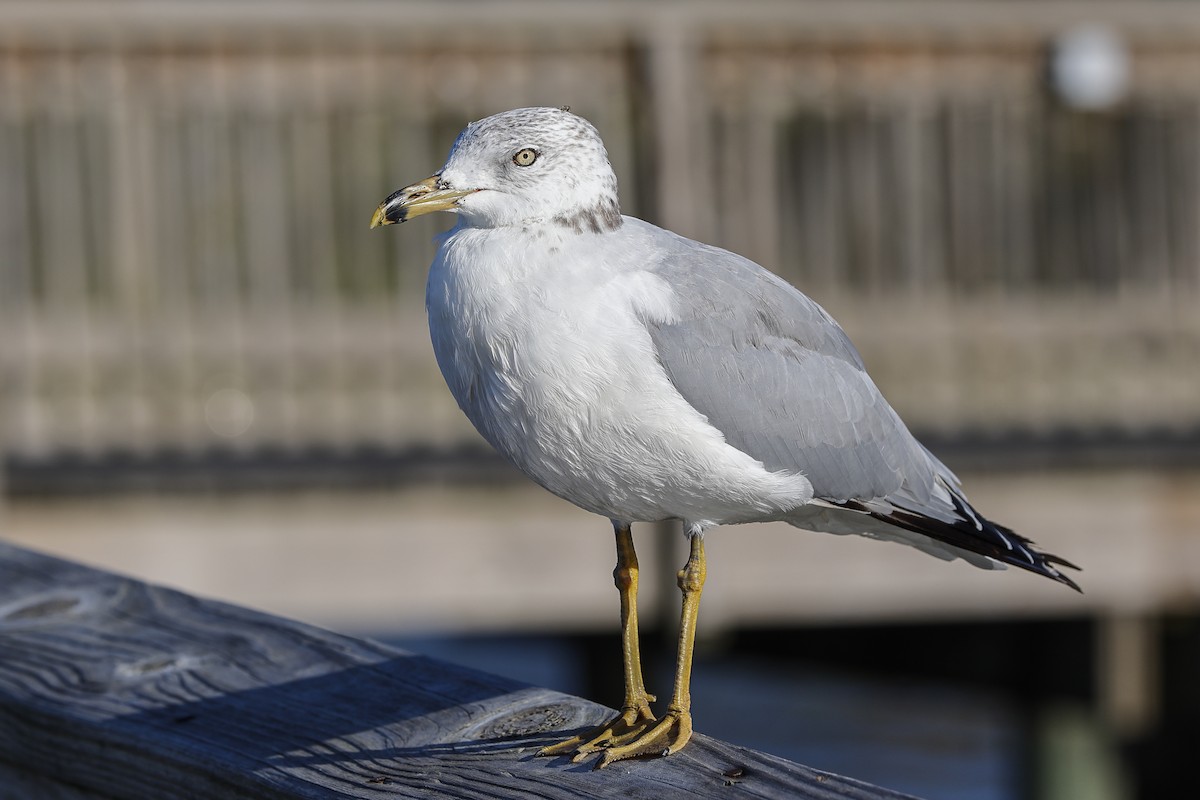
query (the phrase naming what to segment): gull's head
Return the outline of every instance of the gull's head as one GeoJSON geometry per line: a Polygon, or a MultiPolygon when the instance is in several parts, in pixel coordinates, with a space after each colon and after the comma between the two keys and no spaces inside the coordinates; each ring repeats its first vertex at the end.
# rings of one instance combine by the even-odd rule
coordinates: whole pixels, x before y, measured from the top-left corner
{"type": "Polygon", "coordinates": [[[470,124],[458,136],[444,165],[430,178],[394,192],[375,211],[370,227],[402,222],[419,215],[443,210],[458,214],[466,224],[478,227],[501,227],[553,221],[577,232],[601,232],[621,226],[616,181],[600,136],[589,122],[564,108],[524,108],[498,114],[470,124]]]}

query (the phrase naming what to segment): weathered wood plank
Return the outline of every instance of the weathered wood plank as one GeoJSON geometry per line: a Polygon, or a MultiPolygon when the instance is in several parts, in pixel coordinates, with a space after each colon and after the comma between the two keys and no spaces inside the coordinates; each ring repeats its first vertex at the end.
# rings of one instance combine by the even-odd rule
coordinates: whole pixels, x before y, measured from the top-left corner
{"type": "Polygon", "coordinates": [[[619,763],[599,772],[563,759],[534,758],[536,749],[569,731],[601,722],[611,711],[593,703],[239,607],[204,600],[0,543],[0,799],[37,795],[59,798],[372,798],[562,798],[723,796],[821,798],[895,798],[904,796],[697,735],[690,748],[670,759],[619,763]]]}

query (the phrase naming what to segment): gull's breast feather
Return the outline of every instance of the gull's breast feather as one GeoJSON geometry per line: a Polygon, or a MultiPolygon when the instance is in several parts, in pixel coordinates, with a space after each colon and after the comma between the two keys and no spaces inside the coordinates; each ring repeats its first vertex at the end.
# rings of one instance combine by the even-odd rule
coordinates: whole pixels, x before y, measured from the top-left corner
{"type": "Polygon", "coordinates": [[[444,238],[430,272],[426,296],[431,336],[439,366],[460,407],[488,442],[546,489],[590,511],[627,522],[677,518],[702,526],[775,516],[811,500],[812,486],[801,475],[769,472],[758,461],[726,443],[723,436],[677,392],[658,361],[646,323],[671,321],[677,304],[672,285],[643,267],[654,251],[638,228],[610,234],[576,234],[548,226],[535,228],[457,228],[444,238]],[[643,263],[630,260],[637,252],[643,263]]]}

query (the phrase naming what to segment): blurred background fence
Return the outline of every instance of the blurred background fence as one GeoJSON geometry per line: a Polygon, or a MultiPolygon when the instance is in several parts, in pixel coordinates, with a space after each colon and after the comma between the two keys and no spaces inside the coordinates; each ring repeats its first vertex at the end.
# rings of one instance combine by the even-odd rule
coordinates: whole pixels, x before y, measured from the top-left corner
{"type": "Polygon", "coordinates": [[[277,3],[0,3],[0,451],[22,462],[78,453],[437,446],[473,441],[430,360],[420,304],[438,220],[371,235],[365,225],[378,199],[437,168],[464,122],[522,103],[569,104],[600,127],[619,175],[624,210],[749,255],[803,287],[843,321],[887,395],[916,430],[932,434],[1187,433],[1200,429],[1200,17],[1187,3],[1098,4],[1011,3],[525,3],[374,4],[277,3]],[[1102,107],[1076,103],[1055,81],[1056,47],[1080,24],[1098,19],[1114,34],[1128,68],[1122,91],[1102,107]]]}

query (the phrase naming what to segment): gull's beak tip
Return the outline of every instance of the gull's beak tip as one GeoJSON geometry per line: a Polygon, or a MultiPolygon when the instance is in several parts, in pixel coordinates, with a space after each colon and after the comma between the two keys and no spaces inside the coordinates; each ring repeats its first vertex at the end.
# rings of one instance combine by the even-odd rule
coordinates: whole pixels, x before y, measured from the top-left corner
{"type": "Polygon", "coordinates": [[[386,218],[385,204],[382,204],[376,208],[371,219],[370,225],[370,229],[374,229],[381,226],[393,224],[392,220],[386,218]]]}
{"type": "Polygon", "coordinates": [[[455,211],[461,198],[473,193],[476,189],[458,190],[444,186],[438,174],[394,192],[377,207],[372,217],[370,228],[404,222],[414,217],[438,211],[455,211]]]}

